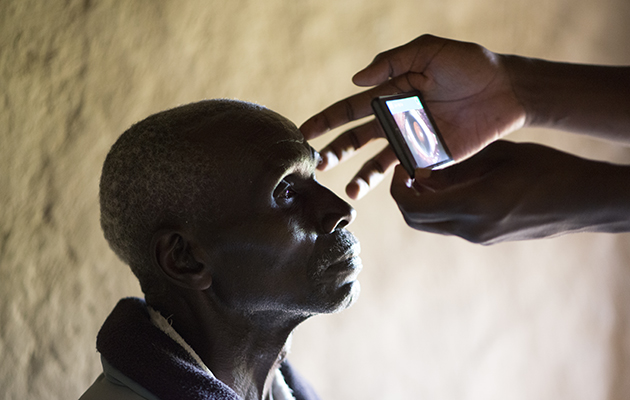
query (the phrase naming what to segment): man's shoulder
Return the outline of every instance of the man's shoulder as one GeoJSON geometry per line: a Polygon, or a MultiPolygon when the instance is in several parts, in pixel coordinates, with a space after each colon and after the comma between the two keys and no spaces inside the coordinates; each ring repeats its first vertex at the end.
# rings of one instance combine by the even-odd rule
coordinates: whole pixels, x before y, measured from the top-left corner
{"type": "MultiPolygon", "coordinates": [[[[125,376],[108,364],[106,360],[102,359],[104,370],[105,372],[101,374],[82,396],[79,400],[159,400],[159,398],[125,376]]],[[[296,400],[318,400],[319,398],[311,387],[286,361],[281,368],[281,372],[284,378],[291,389],[296,400]]]]}

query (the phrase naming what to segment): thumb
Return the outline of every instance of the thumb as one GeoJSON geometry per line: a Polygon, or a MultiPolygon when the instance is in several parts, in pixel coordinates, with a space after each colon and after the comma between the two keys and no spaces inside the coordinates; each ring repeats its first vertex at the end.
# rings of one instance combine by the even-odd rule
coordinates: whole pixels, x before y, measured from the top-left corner
{"type": "Polygon", "coordinates": [[[395,200],[396,200],[405,194],[405,195],[409,195],[411,192],[417,195],[422,189],[415,186],[413,180],[408,174],[403,166],[399,164],[395,168],[390,189],[390,193],[395,200]]]}

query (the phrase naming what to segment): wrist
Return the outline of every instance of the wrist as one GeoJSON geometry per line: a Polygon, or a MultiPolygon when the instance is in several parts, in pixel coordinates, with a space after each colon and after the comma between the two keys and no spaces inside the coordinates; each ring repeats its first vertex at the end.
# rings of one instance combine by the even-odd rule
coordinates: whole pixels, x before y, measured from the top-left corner
{"type": "Polygon", "coordinates": [[[589,134],[603,138],[626,142],[630,140],[627,133],[630,128],[630,115],[627,111],[630,106],[630,98],[627,94],[627,89],[630,85],[630,67],[621,67],[564,63],[511,55],[502,55],[504,65],[514,94],[525,110],[526,114],[525,126],[543,127],[589,134]]]}
{"type": "Polygon", "coordinates": [[[553,119],[549,113],[554,104],[551,100],[549,90],[551,86],[549,80],[553,79],[548,76],[543,65],[546,61],[514,55],[502,55],[503,63],[508,76],[512,91],[517,99],[525,110],[525,121],[524,126],[529,127],[551,126],[553,119]]]}

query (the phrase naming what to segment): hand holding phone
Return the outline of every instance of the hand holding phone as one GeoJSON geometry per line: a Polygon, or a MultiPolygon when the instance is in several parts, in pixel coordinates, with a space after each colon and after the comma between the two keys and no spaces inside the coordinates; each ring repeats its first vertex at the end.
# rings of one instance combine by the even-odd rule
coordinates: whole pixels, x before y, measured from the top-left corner
{"type": "Polygon", "coordinates": [[[373,110],[379,121],[394,152],[409,175],[413,179],[416,168],[427,168],[434,169],[438,167],[442,168],[454,162],[451,155],[443,141],[435,123],[419,92],[414,92],[394,95],[377,97],[371,103],[373,110]]]}

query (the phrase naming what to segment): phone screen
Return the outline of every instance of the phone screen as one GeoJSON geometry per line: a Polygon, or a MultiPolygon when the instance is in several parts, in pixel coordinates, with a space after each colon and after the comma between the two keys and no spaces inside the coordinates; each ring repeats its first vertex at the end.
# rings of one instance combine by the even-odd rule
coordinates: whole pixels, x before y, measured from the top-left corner
{"type": "Polygon", "coordinates": [[[451,160],[451,158],[441,141],[419,97],[417,96],[412,96],[384,101],[406,143],[415,162],[417,168],[424,168],[441,164],[451,160]]]}

